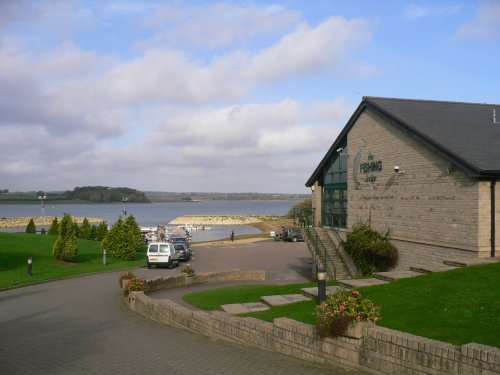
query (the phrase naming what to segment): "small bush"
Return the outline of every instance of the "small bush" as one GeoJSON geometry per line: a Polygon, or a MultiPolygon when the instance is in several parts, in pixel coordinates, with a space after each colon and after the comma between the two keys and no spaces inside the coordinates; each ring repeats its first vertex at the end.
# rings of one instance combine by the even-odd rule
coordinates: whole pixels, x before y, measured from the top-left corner
{"type": "Polygon", "coordinates": [[[342,244],[345,250],[352,258],[363,275],[370,275],[377,271],[386,271],[392,268],[397,264],[398,256],[397,248],[390,242],[390,232],[388,231],[384,234],[379,233],[368,225],[363,223],[357,223],[353,228],[351,232],[347,234],[346,239],[342,244]]]}
{"type": "Polygon", "coordinates": [[[36,227],[33,218],[31,218],[25,230],[25,233],[30,234],[36,234],[36,227]]]}
{"type": "Polygon", "coordinates": [[[367,249],[366,254],[368,261],[372,263],[376,267],[377,271],[387,271],[394,268],[398,262],[399,254],[397,248],[391,243],[387,241],[379,241],[381,240],[375,242],[367,249]]]}
{"type": "Polygon", "coordinates": [[[181,270],[182,273],[186,274],[186,276],[192,276],[196,273],[195,272],[194,268],[188,265],[188,266],[183,267],[181,270]]]}
{"type": "Polygon", "coordinates": [[[123,280],[130,280],[136,278],[136,276],[134,272],[130,271],[126,272],[121,273],[118,279],[118,283],[121,288],[123,285],[123,280]]]}

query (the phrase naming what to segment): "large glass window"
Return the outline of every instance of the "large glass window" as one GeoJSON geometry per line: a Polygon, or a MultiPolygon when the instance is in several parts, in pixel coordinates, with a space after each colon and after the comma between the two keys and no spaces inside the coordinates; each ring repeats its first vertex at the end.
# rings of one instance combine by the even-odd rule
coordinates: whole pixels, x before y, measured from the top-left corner
{"type": "Polygon", "coordinates": [[[323,223],[325,226],[340,227],[347,227],[347,149],[345,146],[341,152],[338,152],[333,155],[325,170],[324,175],[323,210],[323,223]]]}

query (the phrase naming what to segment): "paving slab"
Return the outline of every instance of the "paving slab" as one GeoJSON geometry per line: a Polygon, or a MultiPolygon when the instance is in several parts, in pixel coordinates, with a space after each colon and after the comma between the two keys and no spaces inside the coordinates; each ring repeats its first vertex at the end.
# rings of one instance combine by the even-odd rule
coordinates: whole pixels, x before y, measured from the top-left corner
{"type": "MultiPolygon", "coordinates": [[[[302,288],[301,291],[305,294],[311,296],[317,297],[318,295],[318,287],[312,287],[308,288],[302,288]]],[[[334,293],[343,288],[340,286],[327,286],[326,289],[327,294],[328,294],[334,293]]]]}
{"type": "Polygon", "coordinates": [[[301,294],[290,294],[288,295],[279,295],[265,296],[261,297],[261,300],[265,302],[267,304],[271,306],[278,306],[285,305],[297,302],[306,301],[312,299],[301,294]]]}
{"type": "Polygon", "coordinates": [[[352,279],[338,280],[338,282],[349,287],[354,288],[364,287],[368,286],[379,285],[389,283],[386,281],[374,278],[367,278],[365,279],[352,279]]]}
{"type": "Polygon", "coordinates": [[[476,265],[487,264],[491,263],[500,262],[500,257],[495,257],[493,258],[490,257],[486,258],[477,258],[463,259],[465,258],[459,259],[447,259],[443,261],[444,264],[453,266],[458,267],[462,267],[476,265]]]}
{"type": "Polygon", "coordinates": [[[264,311],[269,309],[270,308],[263,303],[261,302],[253,302],[251,303],[231,304],[221,305],[222,310],[228,313],[236,315],[237,314],[249,313],[254,312],[264,311]]]}
{"type": "Polygon", "coordinates": [[[432,264],[434,265],[422,266],[414,266],[410,267],[410,270],[416,272],[420,273],[427,274],[438,272],[441,272],[450,270],[457,269],[457,267],[444,264],[432,264]]]}
{"type": "Polygon", "coordinates": [[[393,281],[401,279],[419,276],[422,276],[422,273],[417,272],[408,270],[406,271],[396,271],[378,272],[374,274],[374,277],[385,281],[393,281]]]}

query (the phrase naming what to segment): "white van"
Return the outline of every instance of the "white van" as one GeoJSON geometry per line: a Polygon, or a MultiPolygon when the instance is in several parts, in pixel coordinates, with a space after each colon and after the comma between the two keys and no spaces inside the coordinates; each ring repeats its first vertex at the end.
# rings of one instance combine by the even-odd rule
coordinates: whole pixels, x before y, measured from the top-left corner
{"type": "Polygon", "coordinates": [[[173,244],[165,242],[153,242],[148,245],[147,254],[147,268],[150,269],[152,265],[165,265],[170,268],[174,265],[178,265],[179,258],[174,249],[173,244]]]}

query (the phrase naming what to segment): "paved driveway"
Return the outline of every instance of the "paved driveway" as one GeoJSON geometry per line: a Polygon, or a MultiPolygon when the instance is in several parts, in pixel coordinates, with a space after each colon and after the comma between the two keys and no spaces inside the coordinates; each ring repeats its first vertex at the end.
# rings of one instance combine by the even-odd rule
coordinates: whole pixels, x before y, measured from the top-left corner
{"type": "MultiPolygon", "coordinates": [[[[287,374],[332,374],[332,370],[277,354],[218,341],[152,322],[126,309],[121,300],[117,279],[119,271],[51,282],[0,292],[0,374],[207,374],[287,374]]],[[[192,264],[198,272],[229,268],[254,269],[258,266],[257,258],[266,262],[261,269],[270,269],[275,280],[303,279],[307,270],[308,252],[302,244],[265,243],[252,246],[198,249],[192,264]]],[[[176,270],[158,269],[148,270],[139,268],[136,273],[149,277],[180,272],[176,270]]]]}

